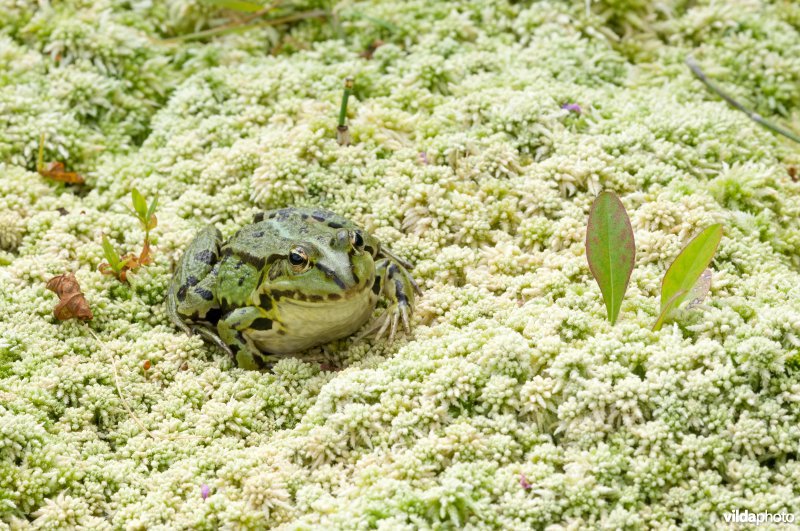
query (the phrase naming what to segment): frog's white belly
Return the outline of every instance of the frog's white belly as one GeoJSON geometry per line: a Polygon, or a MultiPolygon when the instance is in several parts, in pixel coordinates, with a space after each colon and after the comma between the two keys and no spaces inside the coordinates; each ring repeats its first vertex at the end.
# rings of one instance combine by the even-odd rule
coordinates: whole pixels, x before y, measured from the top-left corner
{"type": "Polygon", "coordinates": [[[350,335],[360,328],[370,317],[377,302],[377,296],[369,289],[365,289],[345,299],[330,301],[309,302],[283,298],[276,304],[279,321],[269,330],[264,331],[249,329],[245,334],[259,350],[275,354],[292,354],[337,339],[350,335]]]}

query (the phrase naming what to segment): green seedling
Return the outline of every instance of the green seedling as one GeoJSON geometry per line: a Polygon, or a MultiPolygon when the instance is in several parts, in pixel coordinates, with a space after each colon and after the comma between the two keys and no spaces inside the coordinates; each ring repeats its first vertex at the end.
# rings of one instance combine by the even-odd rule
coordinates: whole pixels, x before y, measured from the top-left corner
{"type": "Polygon", "coordinates": [[[592,274],[599,285],[606,307],[609,320],[613,326],[617,320],[634,265],[635,257],[635,240],[629,217],[619,198],[613,192],[607,191],[599,194],[592,205],[587,226],[586,245],[587,260],[592,274]]]}
{"type": "Polygon", "coordinates": [[[157,219],[154,213],[157,205],[158,197],[154,197],[149,206],[143,196],[134,188],[131,193],[132,202],[134,210],[134,215],[136,216],[145,232],[145,237],[142,251],[138,259],[139,265],[146,265],[152,262],[150,251],[150,231],[157,226],[157,219]]]}
{"type": "Polygon", "coordinates": [[[120,258],[120,256],[109,241],[106,235],[103,235],[102,246],[107,263],[100,264],[99,269],[103,274],[113,274],[119,281],[126,282],[126,272],[130,269],[128,265],[131,261],[131,257],[120,258]]]}
{"type": "Polygon", "coordinates": [[[138,257],[131,252],[121,258],[104,234],[103,237],[103,249],[107,263],[100,264],[99,269],[103,274],[113,274],[119,281],[127,282],[127,272],[152,263],[152,257],[150,249],[150,231],[157,226],[157,219],[155,213],[158,198],[154,197],[149,206],[144,197],[134,188],[131,193],[133,209],[132,213],[139,221],[145,233],[144,241],[142,250],[138,257]]]}
{"type": "Polygon", "coordinates": [[[348,100],[352,92],[354,84],[353,78],[346,78],[345,81],[343,94],[338,121],[337,134],[337,142],[341,145],[348,146],[351,142],[351,138],[346,121],[348,100]]]}
{"type": "MultiPolygon", "coordinates": [[[[676,258],[667,271],[662,282],[661,295],[661,311],[653,328],[654,332],[660,330],[669,313],[678,307],[694,292],[698,282],[705,283],[704,274],[714,255],[722,238],[723,233],[722,224],[716,224],[707,228],[690,241],[676,258]]],[[[708,282],[710,287],[710,274],[707,274],[708,282]]]]}

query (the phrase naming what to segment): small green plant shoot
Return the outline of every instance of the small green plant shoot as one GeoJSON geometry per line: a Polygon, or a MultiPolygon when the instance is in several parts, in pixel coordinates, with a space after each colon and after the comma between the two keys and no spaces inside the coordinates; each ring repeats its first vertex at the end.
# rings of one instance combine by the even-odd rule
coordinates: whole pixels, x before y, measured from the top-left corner
{"type": "Polygon", "coordinates": [[[627,212],[615,193],[607,191],[599,194],[592,205],[587,226],[586,245],[586,253],[590,270],[600,288],[607,310],[608,318],[612,325],[616,322],[634,265],[635,255],[635,242],[632,227],[627,212]]]}
{"type": "Polygon", "coordinates": [[[112,274],[118,279],[125,282],[126,267],[131,260],[129,257],[121,258],[110,242],[105,234],[103,234],[102,247],[107,263],[100,264],[99,270],[104,274],[112,274]]]}
{"type": "Polygon", "coordinates": [[[127,282],[127,272],[152,263],[152,257],[150,249],[150,231],[157,226],[157,219],[155,215],[155,210],[157,206],[157,197],[154,197],[149,206],[143,196],[134,188],[131,193],[131,197],[133,208],[132,214],[138,219],[145,233],[144,241],[142,250],[138,257],[131,252],[121,258],[104,234],[102,246],[107,263],[100,264],[99,269],[103,274],[113,274],[119,281],[127,282]]]}
{"type": "MultiPolygon", "coordinates": [[[[676,258],[667,271],[662,282],[661,297],[661,311],[653,328],[654,332],[660,330],[664,321],[671,311],[678,307],[688,298],[699,281],[705,282],[704,274],[716,251],[723,235],[722,224],[715,224],[705,229],[687,244],[676,258]]],[[[710,273],[705,275],[710,287],[710,273]]]]}
{"type": "Polygon", "coordinates": [[[158,196],[154,197],[149,206],[149,208],[143,196],[134,188],[131,193],[132,202],[134,210],[134,215],[136,216],[145,232],[145,237],[142,251],[139,257],[138,261],[140,265],[146,265],[152,262],[150,251],[150,231],[157,226],[157,219],[154,213],[157,206],[158,196]]]}
{"type": "Polygon", "coordinates": [[[354,86],[354,79],[349,77],[345,79],[343,95],[340,107],[340,111],[338,120],[337,135],[337,142],[341,145],[348,146],[351,142],[351,137],[346,122],[348,101],[354,86]]]}

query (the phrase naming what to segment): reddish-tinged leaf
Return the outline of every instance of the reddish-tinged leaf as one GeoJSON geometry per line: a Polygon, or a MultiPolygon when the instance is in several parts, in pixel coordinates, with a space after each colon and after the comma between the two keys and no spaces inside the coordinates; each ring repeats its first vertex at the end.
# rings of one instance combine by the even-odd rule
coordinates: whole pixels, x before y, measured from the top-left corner
{"type": "Polygon", "coordinates": [[[586,252],[590,269],[600,288],[607,310],[608,317],[612,325],[616,322],[634,265],[635,255],[635,242],[633,232],[627,212],[616,194],[607,191],[599,194],[592,205],[587,227],[586,252]]]}

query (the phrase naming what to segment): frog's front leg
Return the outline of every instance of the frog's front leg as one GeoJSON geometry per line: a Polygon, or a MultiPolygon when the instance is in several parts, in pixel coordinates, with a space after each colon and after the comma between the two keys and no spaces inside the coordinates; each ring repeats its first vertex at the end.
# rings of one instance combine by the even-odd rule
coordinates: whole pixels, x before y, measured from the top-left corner
{"type": "Polygon", "coordinates": [[[272,322],[263,309],[253,306],[247,306],[232,310],[221,318],[217,325],[219,336],[232,352],[234,359],[239,367],[247,369],[269,369],[281,357],[266,355],[257,349],[244,333],[247,329],[260,330],[271,328],[272,322]]]}
{"type": "Polygon", "coordinates": [[[421,293],[418,286],[406,269],[399,261],[393,257],[380,259],[376,263],[376,274],[372,290],[374,294],[379,296],[382,294],[389,299],[389,307],[358,337],[363,337],[377,331],[376,336],[379,339],[390,326],[389,335],[390,341],[394,338],[398,323],[401,321],[407,334],[410,334],[410,327],[409,318],[414,309],[415,293],[421,293]]]}

